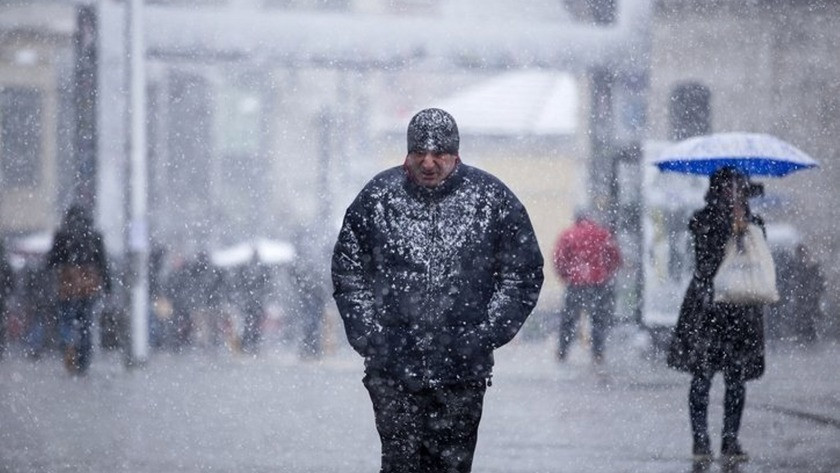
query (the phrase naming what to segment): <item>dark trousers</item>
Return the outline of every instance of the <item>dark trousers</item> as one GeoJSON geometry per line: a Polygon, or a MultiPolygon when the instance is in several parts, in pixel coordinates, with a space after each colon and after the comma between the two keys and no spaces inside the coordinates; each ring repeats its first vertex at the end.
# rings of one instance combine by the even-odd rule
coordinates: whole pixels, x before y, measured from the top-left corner
{"type": "Polygon", "coordinates": [[[394,380],[368,374],[363,381],[370,394],[374,410],[376,426],[380,436],[382,452],[380,473],[470,473],[486,388],[486,382],[482,381],[459,385],[410,391],[394,380]]]}
{"type": "Polygon", "coordinates": [[[6,318],[5,301],[0,298],[0,359],[5,355],[7,345],[6,334],[6,318]]]}
{"type": "Polygon", "coordinates": [[[568,352],[568,348],[575,336],[579,320],[582,312],[586,312],[590,318],[591,330],[592,354],[595,358],[603,357],[606,338],[612,317],[613,301],[613,289],[611,283],[602,285],[570,286],[566,288],[564,308],[561,313],[558,352],[559,358],[564,358],[568,352]]]}
{"type": "Polygon", "coordinates": [[[92,325],[94,300],[90,298],[59,301],[59,331],[62,349],[66,350],[71,347],[76,351],[76,357],[73,361],[78,371],[83,372],[87,369],[91,361],[92,345],[91,329],[92,325]]]}
{"type": "Polygon", "coordinates": [[[243,352],[257,354],[262,337],[262,327],[265,317],[265,313],[262,304],[254,302],[248,302],[244,310],[244,325],[241,343],[241,348],[243,352]]]}
{"type": "Polygon", "coordinates": [[[321,329],[325,303],[320,290],[310,290],[310,292],[301,295],[300,306],[301,339],[299,352],[301,356],[307,358],[318,357],[322,354],[321,337],[321,329]]]}
{"type": "MultiPolygon", "coordinates": [[[[744,407],[746,394],[745,383],[737,370],[724,371],[725,392],[724,397],[724,417],[722,437],[724,441],[732,441],[737,439],[744,407]]],[[[713,374],[705,374],[695,373],[692,379],[689,394],[689,412],[692,431],[695,442],[708,439],[708,414],[709,395],[713,374]]]]}

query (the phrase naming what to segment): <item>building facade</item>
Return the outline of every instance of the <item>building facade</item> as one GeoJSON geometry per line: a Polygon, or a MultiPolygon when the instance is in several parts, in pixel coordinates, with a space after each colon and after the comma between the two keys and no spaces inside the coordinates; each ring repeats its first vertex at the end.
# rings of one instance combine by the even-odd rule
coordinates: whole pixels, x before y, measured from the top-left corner
{"type": "Polygon", "coordinates": [[[55,223],[59,206],[72,185],[72,176],[70,172],[72,115],[72,36],[75,30],[74,7],[42,5],[39,14],[22,7],[3,7],[0,22],[0,234],[5,236],[22,234],[49,228],[55,223]]]}

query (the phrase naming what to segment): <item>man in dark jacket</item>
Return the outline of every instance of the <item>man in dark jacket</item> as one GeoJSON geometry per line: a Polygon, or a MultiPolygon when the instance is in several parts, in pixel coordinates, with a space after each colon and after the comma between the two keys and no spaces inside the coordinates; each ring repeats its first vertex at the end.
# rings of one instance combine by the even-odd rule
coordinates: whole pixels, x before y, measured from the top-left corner
{"type": "Polygon", "coordinates": [[[110,279],[106,261],[106,255],[102,236],[100,232],[94,228],[93,221],[87,209],[77,204],[69,208],[54,238],[53,245],[47,256],[47,266],[57,271],[59,310],[59,330],[66,368],[73,374],[83,374],[89,366],[92,346],[91,332],[93,304],[100,293],[110,291],[110,279]]]}
{"type": "Polygon", "coordinates": [[[428,108],[415,115],[407,128],[408,153],[403,166],[389,169],[372,178],[348,209],[333,254],[332,270],[335,297],[351,346],[365,358],[366,373],[364,383],[371,396],[382,447],[382,472],[470,472],[485,391],[491,375],[494,350],[512,340],[536,304],[543,279],[543,260],[526,210],[510,190],[495,177],[460,162],[457,124],[446,111],[428,108]]]}

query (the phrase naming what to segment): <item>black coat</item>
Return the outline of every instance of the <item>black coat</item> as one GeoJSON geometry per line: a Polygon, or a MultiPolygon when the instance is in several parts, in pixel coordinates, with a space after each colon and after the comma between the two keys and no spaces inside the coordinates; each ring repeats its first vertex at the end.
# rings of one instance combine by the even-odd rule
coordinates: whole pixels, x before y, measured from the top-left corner
{"type": "MultiPolygon", "coordinates": [[[[695,259],[695,270],[681,306],[678,321],[673,334],[667,360],[670,367],[695,374],[711,374],[717,371],[727,371],[739,374],[744,381],[761,377],[765,368],[764,350],[763,305],[736,305],[713,302],[713,279],[724,257],[725,246],[731,234],[731,215],[710,205],[695,213],[689,224],[694,243],[695,259]]],[[[751,221],[763,228],[763,221],[757,216],[750,216],[751,221]]]]}
{"type": "Polygon", "coordinates": [[[14,271],[6,256],[4,249],[0,245],[0,323],[4,323],[2,321],[4,314],[6,298],[11,295],[15,287],[15,278],[14,271]]]}
{"type": "Polygon", "coordinates": [[[46,266],[50,268],[59,270],[59,294],[72,293],[72,297],[59,296],[63,299],[92,296],[101,289],[109,293],[112,285],[107,261],[107,257],[102,234],[92,226],[92,222],[79,217],[79,220],[68,220],[62,226],[55,234],[53,244],[46,257],[46,266]],[[65,278],[63,268],[88,268],[97,276],[88,282],[86,277],[83,285],[92,284],[96,287],[89,288],[71,287],[67,286],[79,285],[79,281],[65,278]]]}
{"type": "Polygon", "coordinates": [[[438,187],[430,189],[415,185],[400,166],[382,172],[369,182],[348,209],[334,251],[332,263],[334,294],[350,344],[366,359],[366,368],[418,387],[457,383],[488,378],[493,364],[492,351],[510,341],[518,331],[536,304],[543,280],[543,260],[526,210],[509,189],[492,175],[460,163],[453,173],[438,187]]]}

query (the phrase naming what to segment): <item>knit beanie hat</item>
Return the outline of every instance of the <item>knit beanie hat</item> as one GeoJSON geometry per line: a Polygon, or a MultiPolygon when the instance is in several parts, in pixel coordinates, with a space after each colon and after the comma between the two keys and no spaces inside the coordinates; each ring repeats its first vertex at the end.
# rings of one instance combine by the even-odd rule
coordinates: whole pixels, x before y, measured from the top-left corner
{"type": "Polygon", "coordinates": [[[408,153],[427,151],[459,155],[459,134],[457,125],[453,117],[445,111],[437,108],[428,108],[420,111],[410,120],[407,131],[407,143],[408,153]]]}

